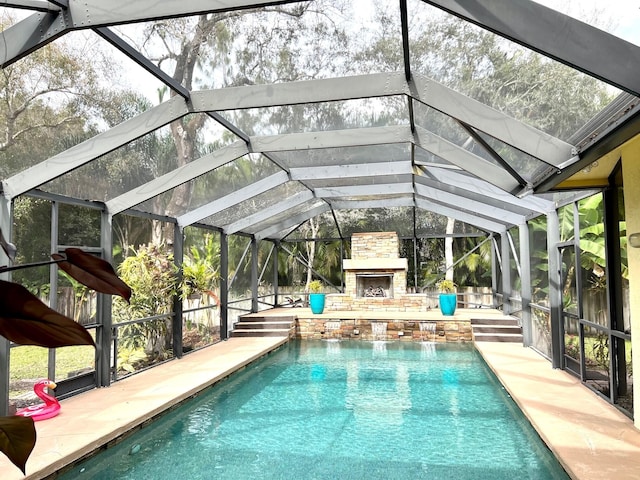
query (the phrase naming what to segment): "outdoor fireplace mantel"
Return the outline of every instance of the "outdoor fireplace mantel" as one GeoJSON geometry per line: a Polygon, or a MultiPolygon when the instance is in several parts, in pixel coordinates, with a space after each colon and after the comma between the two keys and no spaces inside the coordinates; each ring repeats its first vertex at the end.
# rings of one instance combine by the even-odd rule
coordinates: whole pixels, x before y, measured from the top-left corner
{"type": "Polygon", "coordinates": [[[343,259],[343,269],[346,271],[358,270],[365,271],[398,270],[406,271],[408,268],[408,260],[405,258],[370,258],[366,259],[343,259]]]}

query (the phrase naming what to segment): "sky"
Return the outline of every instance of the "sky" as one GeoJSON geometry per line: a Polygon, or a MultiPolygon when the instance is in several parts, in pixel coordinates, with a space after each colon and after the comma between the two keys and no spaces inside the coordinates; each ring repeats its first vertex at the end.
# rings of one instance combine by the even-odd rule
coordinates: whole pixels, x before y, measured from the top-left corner
{"type": "Polygon", "coordinates": [[[613,22],[610,26],[594,25],[607,31],[636,45],[640,46],[640,0],[533,0],[538,3],[566,14],[593,25],[594,12],[600,11],[605,17],[613,22]]]}
{"type": "MultiPolygon", "coordinates": [[[[640,0],[533,0],[538,3],[603,29],[640,47],[640,0]]],[[[152,102],[157,103],[157,88],[162,84],[144,71],[138,71],[139,67],[131,65],[128,69],[129,60],[123,60],[124,71],[132,72],[132,76],[126,75],[139,91],[146,92],[152,102]]],[[[353,0],[355,9],[360,12],[364,9],[370,8],[371,0],[353,0]]],[[[25,10],[19,10],[0,8],[0,10],[12,10],[20,19],[30,14],[25,10]]]]}
{"type": "MultiPolygon", "coordinates": [[[[573,17],[602,29],[636,45],[640,46],[640,0],[533,0],[538,3],[573,17]]],[[[353,0],[355,4],[354,8],[362,13],[362,8],[370,8],[371,0],[353,0]]],[[[150,81],[154,83],[155,79],[150,78],[145,74],[141,85],[150,81]]],[[[153,101],[158,101],[156,96],[153,101]]]]}

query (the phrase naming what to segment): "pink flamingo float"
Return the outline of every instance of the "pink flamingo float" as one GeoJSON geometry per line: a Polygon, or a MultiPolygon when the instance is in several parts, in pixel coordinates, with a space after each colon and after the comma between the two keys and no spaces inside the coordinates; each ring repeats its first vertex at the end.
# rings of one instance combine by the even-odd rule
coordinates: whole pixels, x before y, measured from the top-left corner
{"type": "Polygon", "coordinates": [[[26,417],[30,417],[35,421],[48,419],[58,415],[61,407],[57,399],[49,394],[44,392],[44,388],[53,389],[57,386],[55,383],[49,380],[40,380],[34,385],[33,389],[37,396],[42,399],[45,403],[31,406],[23,408],[17,411],[15,415],[26,417]]]}

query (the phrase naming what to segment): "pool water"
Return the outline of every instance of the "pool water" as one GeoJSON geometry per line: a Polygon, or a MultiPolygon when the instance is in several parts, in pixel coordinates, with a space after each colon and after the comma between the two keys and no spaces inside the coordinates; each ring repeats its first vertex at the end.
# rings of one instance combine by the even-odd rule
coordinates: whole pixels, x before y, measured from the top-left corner
{"type": "Polygon", "coordinates": [[[458,480],[569,479],[561,467],[471,345],[419,343],[344,341],[295,341],[246,368],[164,416],[112,448],[73,468],[59,479],[277,479],[453,479],[458,480]]]}

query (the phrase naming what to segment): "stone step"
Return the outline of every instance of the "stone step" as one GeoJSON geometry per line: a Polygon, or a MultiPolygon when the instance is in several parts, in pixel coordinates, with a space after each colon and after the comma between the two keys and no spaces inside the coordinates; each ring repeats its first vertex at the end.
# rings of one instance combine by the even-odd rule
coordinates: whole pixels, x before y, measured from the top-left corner
{"type": "Polygon", "coordinates": [[[519,318],[506,315],[502,317],[484,318],[480,317],[471,319],[472,330],[474,341],[479,342],[496,342],[519,343],[523,343],[522,329],[519,323],[519,318]]]}
{"type": "Polygon", "coordinates": [[[523,343],[523,338],[522,334],[508,333],[499,334],[491,333],[477,333],[474,331],[473,333],[474,341],[479,342],[498,342],[519,343],[523,343]]]}
{"type": "Polygon", "coordinates": [[[518,318],[510,316],[503,316],[505,317],[491,318],[471,318],[471,326],[480,325],[507,325],[520,326],[518,318]]]}
{"type": "Polygon", "coordinates": [[[287,337],[290,335],[290,329],[243,329],[237,330],[233,329],[231,333],[231,337],[280,337],[278,336],[287,337]]]}
{"type": "Polygon", "coordinates": [[[291,320],[273,321],[247,321],[243,320],[235,323],[234,328],[237,329],[289,329],[295,327],[295,322],[291,320]]]}
{"type": "Polygon", "coordinates": [[[240,322],[295,322],[296,316],[288,315],[270,315],[268,316],[251,314],[240,317],[240,322]]]}
{"type": "Polygon", "coordinates": [[[499,324],[487,325],[483,324],[481,325],[472,325],[473,332],[476,333],[509,334],[517,334],[521,335],[522,331],[521,327],[517,325],[505,325],[499,324]]]}

